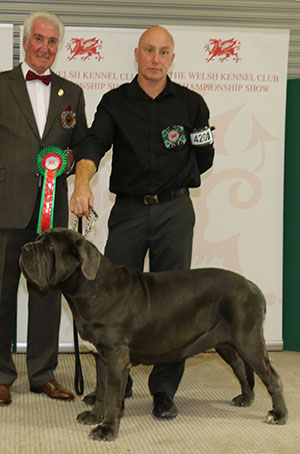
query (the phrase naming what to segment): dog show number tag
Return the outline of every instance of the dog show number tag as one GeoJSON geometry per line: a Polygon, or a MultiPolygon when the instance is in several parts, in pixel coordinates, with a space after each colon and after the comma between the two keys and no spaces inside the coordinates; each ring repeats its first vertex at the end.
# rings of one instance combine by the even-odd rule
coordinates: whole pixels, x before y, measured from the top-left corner
{"type": "Polygon", "coordinates": [[[205,128],[193,131],[190,135],[191,144],[197,146],[205,146],[214,143],[214,141],[212,133],[212,128],[208,127],[205,127],[205,128]]]}

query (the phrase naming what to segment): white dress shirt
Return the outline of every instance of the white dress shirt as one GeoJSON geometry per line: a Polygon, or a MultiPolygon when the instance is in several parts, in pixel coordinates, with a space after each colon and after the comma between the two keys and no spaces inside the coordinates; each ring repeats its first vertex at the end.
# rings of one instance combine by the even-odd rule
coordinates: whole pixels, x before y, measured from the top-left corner
{"type": "MultiPolygon", "coordinates": [[[[37,72],[32,69],[27,64],[24,60],[21,65],[23,73],[34,114],[36,122],[39,132],[41,138],[42,138],[45,127],[48,111],[50,98],[51,82],[48,86],[39,80],[26,81],[26,75],[29,69],[35,73],[37,72]]],[[[38,75],[46,75],[50,74],[50,68],[44,73],[38,75]]]]}

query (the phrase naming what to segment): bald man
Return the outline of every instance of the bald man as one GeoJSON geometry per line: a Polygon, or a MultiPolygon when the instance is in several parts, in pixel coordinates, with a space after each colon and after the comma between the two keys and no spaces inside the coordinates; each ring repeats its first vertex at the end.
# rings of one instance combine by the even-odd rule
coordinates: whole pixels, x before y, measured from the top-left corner
{"type": "MultiPolygon", "coordinates": [[[[173,36],[162,26],[148,28],[141,36],[135,52],[135,59],[138,65],[138,73],[131,83],[127,83],[105,94],[98,105],[93,124],[84,140],[77,159],[75,185],[70,204],[71,211],[80,216],[88,216],[89,206],[93,207],[94,199],[89,182],[98,169],[101,158],[113,146],[112,169],[110,179],[110,191],[117,196],[108,221],[109,233],[104,254],[115,264],[125,265],[129,268],[143,270],[146,254],[149,250],[149,267],[152,272],[190,268],[195,214],[189,194],[189,187],[199,187],[201,182],[200,175],[212,166],[214,155],[213,142],[209,125],[209,111],[205,102],[200,95],[171,81],[167,74],[175,56],[173,36]]],[[[154,366],[149,378],[149,388],[153,398],[153,415],[159,418],[174,418],[179,414],[173,399],[184,371],[183,363],[154,366]]],[[[126,390],[126,397],[132,395],[130,374],[126,390]]],[[[87,402],[93,403],[94,393],[87,397],[87,402]]],[[[166,306],[173,301],[166,301],[166,306]]]]}

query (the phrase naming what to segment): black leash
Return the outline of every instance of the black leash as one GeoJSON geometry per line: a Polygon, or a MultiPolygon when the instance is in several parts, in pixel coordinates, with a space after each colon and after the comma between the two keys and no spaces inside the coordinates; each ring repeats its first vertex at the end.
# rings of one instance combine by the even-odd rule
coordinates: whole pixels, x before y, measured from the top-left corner
{"type": "Polygon", "coordinates": [[[73,329],[74,339],[75,361],[75,373],[74,384],[77,395],[82,395],[84,392],[84,381],[81,364],[79,349],[78,334],[74,318],[73,321],[73,329]]]}
{"type": "MultiPolygon", "coordinates": [[[[77,395],[82,395],[84,392],[84,381],[81,364],[79,348],[78,334],[75,321],[73,318],[73,333],[74,341],[75,363],[75,371],[74,384],[77,395]]],[[[78,218],[78,231],[81,235],[82,233],[82,218],[78,218]]]]}
{"type": "MultiPolygon", "coordinates": [[[[78,334],[75,321],[73,318],[73,331],[74,341],[75,363],[75,373],[74,384],[77,395],[82,395],[84,392],[84,382],[81,364],[79,349],[78,334]]],[[[74,231],[78,222],[78,232],[86,238],[93,227],[98,217],[97,213],[96,213],[91,206],[89,209],[90,212],[87,220],[87,224],[84,233],[83,230],[82,217],[76,217],[74,224],[72,228],[74,231]]]]}

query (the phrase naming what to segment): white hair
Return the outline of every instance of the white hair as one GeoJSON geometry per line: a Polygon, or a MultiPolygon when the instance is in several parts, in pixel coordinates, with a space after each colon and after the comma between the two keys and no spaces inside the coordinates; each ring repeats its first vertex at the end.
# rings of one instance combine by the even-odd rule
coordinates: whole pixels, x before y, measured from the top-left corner
{"type": "Polygon", "coordinates": [[[45,10],[38,10],[40,11],[36,11],[29,14],[24,21],[24,38],[29,39],[34,21],[37,19],[43,19],[57,26],[59,31],[59,41],[60,43],[63,38],[64,34],[64,25],[61,19],[56,15],[45,10]]]}

